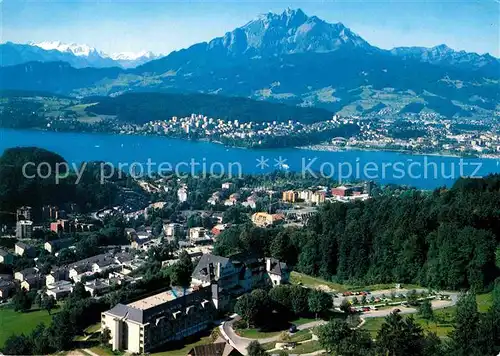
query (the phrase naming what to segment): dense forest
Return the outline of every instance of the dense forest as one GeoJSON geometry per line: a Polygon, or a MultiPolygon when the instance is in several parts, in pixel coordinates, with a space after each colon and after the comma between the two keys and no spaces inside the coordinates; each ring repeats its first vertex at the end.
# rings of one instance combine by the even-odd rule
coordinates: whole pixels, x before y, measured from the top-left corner
{"type": "Polygon", "coordinates": [[[59,155],[43,149],[32,147],[19,147],[7,149],[0,158],[0,211],[10,213],[10,214],[0,214],[0,221],[7,219],[13,220],[15,216],[11,214],[20,206],[27,205],[34,207],[34,212],[40,212],[40,207],[44,205],[53,205],[64,206],[69,203],[75,203],[84,211],[111,205],[120,201],[120,187],[130,186],[130,180],[124,179],[118,179],[118,173],[101,185],[100,178],[101,162],[89,162],[83,163],[85,170],[80,166],[76,167],[82,174],[80,180],[75,173],[74,168],[59,155]],[[24,169],[24,174],[22,169],[26,163],[32,163],[24,169]],[[59,175],[55,174],[57,166],[59,170],[59,175]],[[38,175],[36,167],[40,167],[38,175]]]}
{"type": "Polygon", "coordinates": [[[182,117],[197,113],[211,117],[226,120],[237,120],[241,122],[286,122],[291,119],[306,124],[332,119],[333,113],[324,109],[309,107],[300,107],[236,97],[225,97],[217,95],[198,94],[142,93],[129,93],[114,97],[90,97],[82,100],[87,103],[98,103],[88,107],[86,111],[102,115],[116,115],[121,122],[140,124],[156,120],[165,120],[175,116],[182,117]]]}
{"type": "Polygon", "coordinates": [[[250,225],[226,230],[218,238],[214,252],[226,255],[246,251],[273,256],[286,262],[297,270],[310,275],[320,276],[328,280],[352,283],[382,283],[386,282],[415,283],[430,287],[456,290],[472,288],[479,290],[487,289],[499,274],[500,258],[499,248],[500,238],[500,175],[493,175],[483,179],[461,179],[450,189],[438,189],[431,193],[412,190],[399,194],[382,195],[367,201],[347,204],[333,203],[324,204],[318,213],[309,220],[306,228],[270,229],[261,229],[250,225]]]}

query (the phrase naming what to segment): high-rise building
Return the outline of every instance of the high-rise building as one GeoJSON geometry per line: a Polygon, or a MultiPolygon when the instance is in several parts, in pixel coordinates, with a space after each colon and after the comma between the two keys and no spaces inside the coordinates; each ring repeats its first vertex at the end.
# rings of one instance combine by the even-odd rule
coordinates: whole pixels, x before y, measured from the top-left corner
{"type": "Polygon", "coordinates": [[[27,239],[31,238],[33,230],[33,222],[29,220],[19,220],[16,225],[16,237],[20,239],[27,239]]]}
{"type": "Polygon", "coordinates": [[[17,209],[17,220],[32,220],[32,208],[28,206],[22,206],[22,207],[17,209]]]}
{"type": "Polygon", "coordinates": [[[282,200],[286,202],[296,202],[298,198],[298,192],[292,191],[294,190],[290,190],[288,191],[284,191],[282,194],[282,200]]]}

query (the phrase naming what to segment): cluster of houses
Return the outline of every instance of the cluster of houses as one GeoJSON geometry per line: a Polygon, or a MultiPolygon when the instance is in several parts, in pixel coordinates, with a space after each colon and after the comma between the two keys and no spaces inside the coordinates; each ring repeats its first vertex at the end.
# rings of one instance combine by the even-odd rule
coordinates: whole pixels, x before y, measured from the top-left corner
{"type": "Polygon", "coordinates": [[[355,185],[347,184],[329,189],[326,187],[317,187],[317,189],[293,190],[287,190],[282,193],[282,202],[295,203],[302,202],[310,204],[318,204],[323,203],[326,201],[333,201],[346,202],[354,200],[363,200],[367,199],[371,196],[373,188],[373,182],[365,182],[367,183],[355,185]]]}
{"type": "Polygon", "coordinates": [[[144,265],[145,261],[138,258],[134,258],[133,255],[127,252],[121,252],[117,253],[107,253],[94,256],[63,266],[55,267],[47,274],[43,274],[40,268],[36,266],[19,271],[14,273],[14,279],[6,281],[0,280],[0,298],[7,298],[11,292],[15,289],[15,282],[27,291],[45,288],[45,293],[52,296],[57,300],[66,297],[72,290],[74,283],[82,282],[86,290],[93,296],[101,295],[111,290],[114,286],[135,283],[138,278],[133,278],[129,276],[130,272],[144,265]]]}

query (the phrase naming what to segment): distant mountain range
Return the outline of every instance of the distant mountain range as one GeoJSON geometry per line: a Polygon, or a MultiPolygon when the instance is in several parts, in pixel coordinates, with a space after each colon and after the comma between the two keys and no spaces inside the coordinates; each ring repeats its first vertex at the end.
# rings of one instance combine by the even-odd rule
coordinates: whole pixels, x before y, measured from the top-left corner
{"type": "MultiPolygon", "coordinates": [[[[344,114],[364,114],[382,111],[386,113],[435,113],[446,117],[461,116],[494,116],[500,111],[500,60],[491,56],[453,50],[443,45],[431,48],[412,47],[396,48],[389,51],[374,47],[341,23],[330,24],[314,16],[307,16],[302,10],[287,10],[280,14],[267,13],[221,37],[180,50],[130,69],[114,68],[83,68],[63,58],[53,58],[59,62],[44,63],[31,62],[0,68],[0,89],[40,90],[75,96],[116,95],[131,91],[196,92],[245,97],[302,106],[316,106],[344,114]]],[[[75,48],[72,54],[76,59],[84,58],[89,62],[94,52],[85,48],[75,48]],[[75,51],[86,55],[75,55],[75,51]]],[[[118,56],[103,58],[115,62],[118,56]]],[[[16,61],[11,60],[3,66],[16,61]]]]}
{"type": "Polygon", "coordinates": [[[8,42],[0,45],[0,66],[10,66],[34,61],[45,62],[61,61],[69,63],[73,67],[78,68],[93,67],[97,68],[112,67],[132,68],[145,63],[148,61],[161,57],[148,51],[144,51],[137,53],[130,52],[114,53],[109,55],[90,46],[72,43],[68,44],[57,41],[48,41],[37,43],[19,44],[8,42]]]}

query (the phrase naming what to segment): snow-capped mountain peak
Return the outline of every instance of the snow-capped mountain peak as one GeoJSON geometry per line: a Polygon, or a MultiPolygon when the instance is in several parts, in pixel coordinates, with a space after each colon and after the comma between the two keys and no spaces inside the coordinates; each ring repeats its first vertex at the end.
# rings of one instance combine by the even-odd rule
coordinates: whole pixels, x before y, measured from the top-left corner
{"type": "Polygon", "coordinates": [[[73,43],[69,44],[58,41],[42,41],[44,42],[35,43],[31,42],[30,45],[39,47],[46,50],[56,50],[62,52],[68,52],[73,54],[76,56],[82,56],[87,57],[94,54],[98,54],[102,57],[108,57],[102,53],[98,51],[94,48],[85,44],[79,44],[73,43]]]}
{"type": "Polygon", "coordinates": [[[62,60],[67,61],[78,67],[92,66],[101,67],[119,66],[125,68],[132,68],[162,56],[163,55],[157,55],[150,51],[130,52],[120,52],[111,54],[107,54],[95,48],[85,44],[70,43],[70,44],[59,41],[45,41],[41,42],[29,42],[27,45],[40,48],[46,51],[57,51],[68,56],[73,56],[74,60],[66,57],[62,60]]]}
{"type": "Polygon", "coordinates": [[[112,53],[109,57],[115,60],[136,60],[140,58],[145,59],[153,59],[159,57],[150,51],[141,51],[139,52],[126,52],[112,53]]]}

